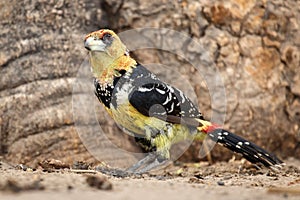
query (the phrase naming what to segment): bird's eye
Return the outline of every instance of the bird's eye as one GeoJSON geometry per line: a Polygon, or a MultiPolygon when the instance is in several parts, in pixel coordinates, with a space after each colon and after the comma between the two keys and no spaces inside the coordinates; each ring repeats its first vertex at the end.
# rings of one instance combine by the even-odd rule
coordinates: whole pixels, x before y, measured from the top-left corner
{"type": "Polygon", "coordinates": [[[109,33],[107,33],[103,35],[103,40],[108,40],[113,36],[109,33]]]}

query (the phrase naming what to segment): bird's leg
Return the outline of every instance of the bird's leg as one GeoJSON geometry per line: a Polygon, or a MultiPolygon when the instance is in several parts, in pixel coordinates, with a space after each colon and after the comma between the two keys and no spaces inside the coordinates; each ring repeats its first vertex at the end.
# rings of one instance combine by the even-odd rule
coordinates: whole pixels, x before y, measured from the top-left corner
{"type": "Polygon", "coordinates": [[[141,174],[149,171],[162,166],[168,163],[169,161],[168,159],[160,160],[156,158],[152,163],[150,163],[143,168],[140,169],[136,171],[137,174],[141,174]]]}
{"type": "Polygon", "coordinates": [[[151,153],[145,157],[144,158],[140,160],[136,163],[126,170],[126,171],[130,172],[134,172],[139,168],[149,162],[153,161],[155,158],[155,154],[153,153],[151,153]]]}
{"type": "Polygon", "coordinates": [[[160,166],[164,165],[167,161],[167,159],[163,158],[158,154],[156,152],[152,152],[154,153],[151,153],[126,170],[127,172],[131,173],[135,173],[139,174],[144,173],[157,167],[160,166]]]}

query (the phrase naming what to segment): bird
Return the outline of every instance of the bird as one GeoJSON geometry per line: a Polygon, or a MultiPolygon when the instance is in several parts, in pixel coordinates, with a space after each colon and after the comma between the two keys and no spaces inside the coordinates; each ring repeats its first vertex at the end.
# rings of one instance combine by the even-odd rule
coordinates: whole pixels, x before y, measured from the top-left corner
{"type": "Polygon", "coordinates": [[[159,79],[157,76],[133,58],[126,46],[115,32],[109,29],[100,29],[86,35],[84,39],[84,46],[88,51],[89,61],[94,79],[95,94],[101,103],[114,121],[121,127],[123,131],[134,137],[135,141],[149,154],[126,170],[135,173],[144,173],[156,168],[166,163],[170,158],[170,149],[172,145],[187,139],[196,140],[202,140],[207,136],[216,143],[221,145],[232,151],[240,154],[246,159],[254,164],[258,164],[273,169],[280,169],[285,164],[278,157],[255,144],[225,129],[221,126],[206,120],[195,104],[180,90],[159,79]]]}

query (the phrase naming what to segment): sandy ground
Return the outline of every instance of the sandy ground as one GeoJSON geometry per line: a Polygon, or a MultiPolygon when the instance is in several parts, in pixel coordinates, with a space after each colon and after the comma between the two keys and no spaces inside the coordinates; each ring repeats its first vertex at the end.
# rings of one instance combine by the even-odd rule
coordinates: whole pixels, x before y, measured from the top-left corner
{"type": "Polygon", "coordinates": [[[0,162],[0,199],[10,200],[11,199],[33,200],[38,199],[70,199],[74,200],[79,199],[141,199],[198,199],[237,199],[241,200],[252,199],[300,199],[300,162],[293,159],[289,159],[286,166],[280,172],[275,172],[268,169],[257,169],[252,166],[239,161],[225,162],[219,162],[212,165],[205,163],[172,165],[163,170],[139,176],[130,176],[121,178],[105,175],[99,172],[91,171],[81,171],[68,169],[50,170],[41,167],[33,171],[30,169],[25,170],[15,166],[9,165],[4,162],[0,162]]]}

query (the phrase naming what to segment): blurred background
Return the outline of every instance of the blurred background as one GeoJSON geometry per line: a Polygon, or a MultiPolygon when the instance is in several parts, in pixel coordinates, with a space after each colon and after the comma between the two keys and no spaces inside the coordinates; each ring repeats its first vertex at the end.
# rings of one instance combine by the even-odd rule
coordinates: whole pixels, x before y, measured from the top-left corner
{"type": "MultiPolygon", "coordinates": [[[[261,1],[249,0],[208,1],[186,0],[179,1],[167,0],[110,0],[80,0],[76,1],[66,0],[26,0],[22,1],[12,0],[8,1],[0,0],[0,156],[13,163],[21,163],[34,166],[40,161],[50,158],[61,160],[67,163],[82,160],[94,163],[98,162],[85,148],[75,129],[72,110],[72,90],[79,67],[88,56],[83,44],[84,34],[103,28],[109,28],[117,32],[144,27],[167,28],[182,32],[205,45],[207,51],[212,58],[223,80],[226,91],[226,113],[226,117],[224,127],[253,141],[283,158],[293,157],[300,158],[300,21],[300,1],[288,0],[261,1]]],[[[210,95],[204,82],[195,75],[195,69],[182,58],[171,53],[157,50],[138,50],[131,53],[143,64],[159,63],[166,66],[170,66],[189,81],[197,95],[196,102],[208,120],[212,112],[210,95]]],[[[116,144],[136,152],[140,151],[139,147],[110,120],[104,116],[99,108],[98,117],[102,128],[116,144]]],[[[193,143],[190,148],[179,160],[193,163],[198,161],[199,143],[193,143]]],[[[203,52],[186,42],[180,49],[186,53],[191,60],[197,60],[203,52]]],[[[233,154],[217,146],[212,152],[213,161],[226,160],[231,158],[233,154]]],[[[175,78],[170,74],[166,74],[158,69],[152,69],[167,81],[175,78]]],[[[150,39],[155,42],[157,38],[152,35],[150,39]]],[[[144,31],[145,37],[149,37],[144,31]]]]}

